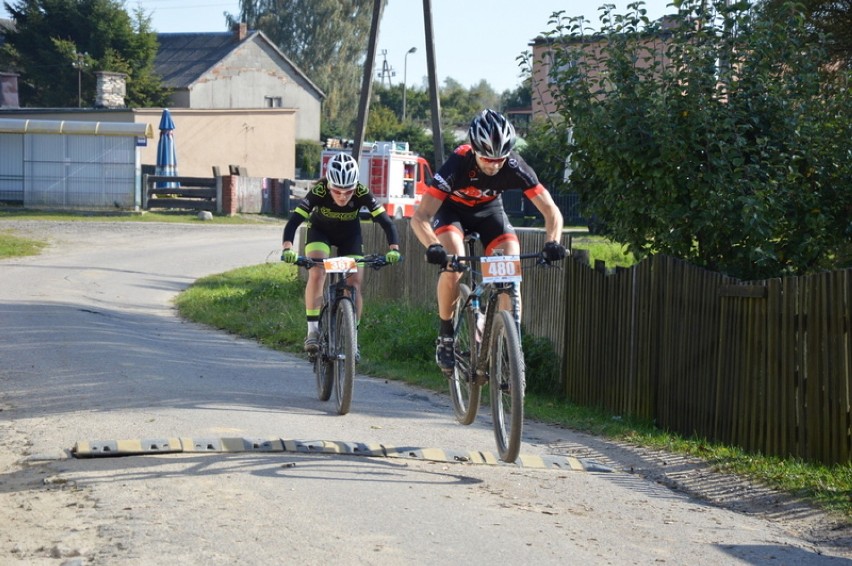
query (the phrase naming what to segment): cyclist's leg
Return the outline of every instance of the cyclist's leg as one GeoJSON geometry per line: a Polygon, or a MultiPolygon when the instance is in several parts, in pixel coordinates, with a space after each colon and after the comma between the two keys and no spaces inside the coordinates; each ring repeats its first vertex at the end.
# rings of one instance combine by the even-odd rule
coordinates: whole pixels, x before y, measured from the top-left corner
{"type": "MultiPolygon", "coordinates": [[[[325,271],[320,266],[308,270],[308,281],[305,287],[304,298],[308,330],[305,342],[305,349],[310,351],[318,348],[318,324],[323,298],[323,287],[325,279],[325,271]]],[[[318,260],[328,257],[330,249],[327,238],[320,230],[310,227],[307,232],[305,250],[307,256],[318,260]]]]}
{"type": "MultiPolygon", "coordinates": [[[[455,304],[458,298],[459,290],[459,283],[463,274],[444,270],[439,277],[437,291],[439,315],[442,320],[452,320],[455,304]]],[[[439,240],[449,255],[464,255],[463,232],[453,225],[443,230],[435,230],[439,240]]]]}
{"type": "MultiPolygon", "coordinates": [[[[436,344],[436,362],[442,370],[451,371],[455,364],[454,341],[454,311],[459,295],[459,285],[462,274],[445,270],[439,275],[436,292],[440,322],[439,335],[436,344]]],[[[463,229],[459,216],[445,206],[441,206],[434,219],[433,226],[438,239],[449,255],[464,255],[463,229]]]]}

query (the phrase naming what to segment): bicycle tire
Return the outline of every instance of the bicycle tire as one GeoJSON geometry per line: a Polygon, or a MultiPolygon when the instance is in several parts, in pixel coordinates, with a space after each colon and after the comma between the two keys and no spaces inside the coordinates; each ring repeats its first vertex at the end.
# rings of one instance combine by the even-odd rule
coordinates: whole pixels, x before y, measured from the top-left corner
{"type": "Polygon", "coordinates": [[[327,309],[323,308],[320,319],[319,338],[319,350],[315,353],[314,368],[318,398],[322,401],[327,401],[331,398],[333,380],[334,376],[332,363],[329,357],[329,336],[326,329],[330,329],[327,313],[327,309]]]}
{"type": "Polygon", "coordinates": [[[489,356],[490,392],[494,433],[500,459],[509,463],[516,461],[520,451],[524,414],[525,369],[520,340],[516,325],[511,313],[506,311],[499,311],[493,319],[489,356]]]}
{"type": "Polygon", "coordinates": [[[341,415],[347,414],[350,410],[353,393],[356,361],[357,341],[357,334],[353,302],[349,298],[344,298],[339,301],[333,314],[335,332],[332,352],[335,397],[337,404],[337,412],[341,415]]]}
{"type": "Polygon", "coordinates": [[[476,314],[467,301],[471,291],[467,285],[461,283],[459,297],[454,314],[455,342],[455,365],[452,374],[449,378],[449,386],[455,414],[457,420],[460,424],[469,425],[474,421],[480,404],[481,394],[481,385],[477,384],[472,378],[479,352],[479,344],[477,339],[476,314]]]}

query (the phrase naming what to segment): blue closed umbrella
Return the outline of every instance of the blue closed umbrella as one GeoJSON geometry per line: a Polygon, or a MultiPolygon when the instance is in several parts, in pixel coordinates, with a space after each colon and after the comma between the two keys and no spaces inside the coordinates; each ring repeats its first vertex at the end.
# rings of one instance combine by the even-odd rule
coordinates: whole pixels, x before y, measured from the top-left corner
{"type": "MultiPolygon", "coordinates": [[[[158,143],[156,168],[155,175],[160,176],[178,176],[177,161],[173,131],[175,130],[175,125],[168,109],[164,109],[161,118],[159,126],[160,132],[160,137],[158,143]]],[[[179,182],[156,182],[157,188],[174,188],[179,186],[179,182]]]]}

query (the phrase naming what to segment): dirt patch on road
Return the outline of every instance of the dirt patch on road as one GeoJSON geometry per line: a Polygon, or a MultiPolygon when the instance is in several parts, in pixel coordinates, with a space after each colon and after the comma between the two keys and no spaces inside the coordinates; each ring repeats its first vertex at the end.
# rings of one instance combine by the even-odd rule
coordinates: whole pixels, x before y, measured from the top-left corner
{"type": "Polygon", "coordinates": [[[818,547],[829,549],[834,554],[852,559],[852,522],[841,516],[824,511],[805,501],[734,474],[720,472],[711,464],[698,458],[608,441],[595,437],[571,432],[571,436],[581,440],[572,442],[556,441],[546,442],[553,454],[562,454],[595,461],[618,471],[633,474],[710,504],[742,514],[760,517],[778,524],[791,534],[818,547]]]}
{"type": "MultiPolygon", "coordinates": [[[[17,560],[29,564],[72,564],[90,554],[102,544],[99,539],[100,520],[95,509],[96,505],[85,491],[56,477],[50,466],[26,461],[30,456],[30,444],[23,432],[15,429],[13,422],[3,421],[0,425],[0,525],[0,556],[17,560]]],[[[0,406],[0,416],[4,408],[0,406]]]]}

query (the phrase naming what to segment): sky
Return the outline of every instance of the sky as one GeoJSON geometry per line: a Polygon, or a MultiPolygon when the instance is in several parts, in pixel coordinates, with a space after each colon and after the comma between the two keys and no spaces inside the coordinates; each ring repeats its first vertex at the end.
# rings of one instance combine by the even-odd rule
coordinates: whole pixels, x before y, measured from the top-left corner
{"type": "MultiPolygon", "coordinates": [[[[553,12],[564,9],[567,16],[581,16],[597,24],[601,4],[614,4],[616,13],[624,13],[631,0],[432,0],[431,5],[437,74],[441,85],[448,76],[468,88],[485,79],[498,94],[516,88],[520,83],[517,56],[529,48],[529,43],[542,32],[549,30],[548,19],[553,12]]],[[[385,60],[395,75],[390,78],[391,85],[401,85],[404,79],[409,86],[426,87],[427,73],[423,2],[416,0],[388,0],[380,25],[374,77],[378,80],[385,60]],[[406,52],[413,47],[417,50],[406,57],[406,52]]],[[[239,14],[239,0],[126,0],[125,7],[129,12],[139,5],[152,16],[152,26],[156,32],[195,32],[226,31],[224,13],[239,14]]],[[[652,20],[675,11],[667,6],[669,0],[646,0],[645,6],[652,20]]]]}

